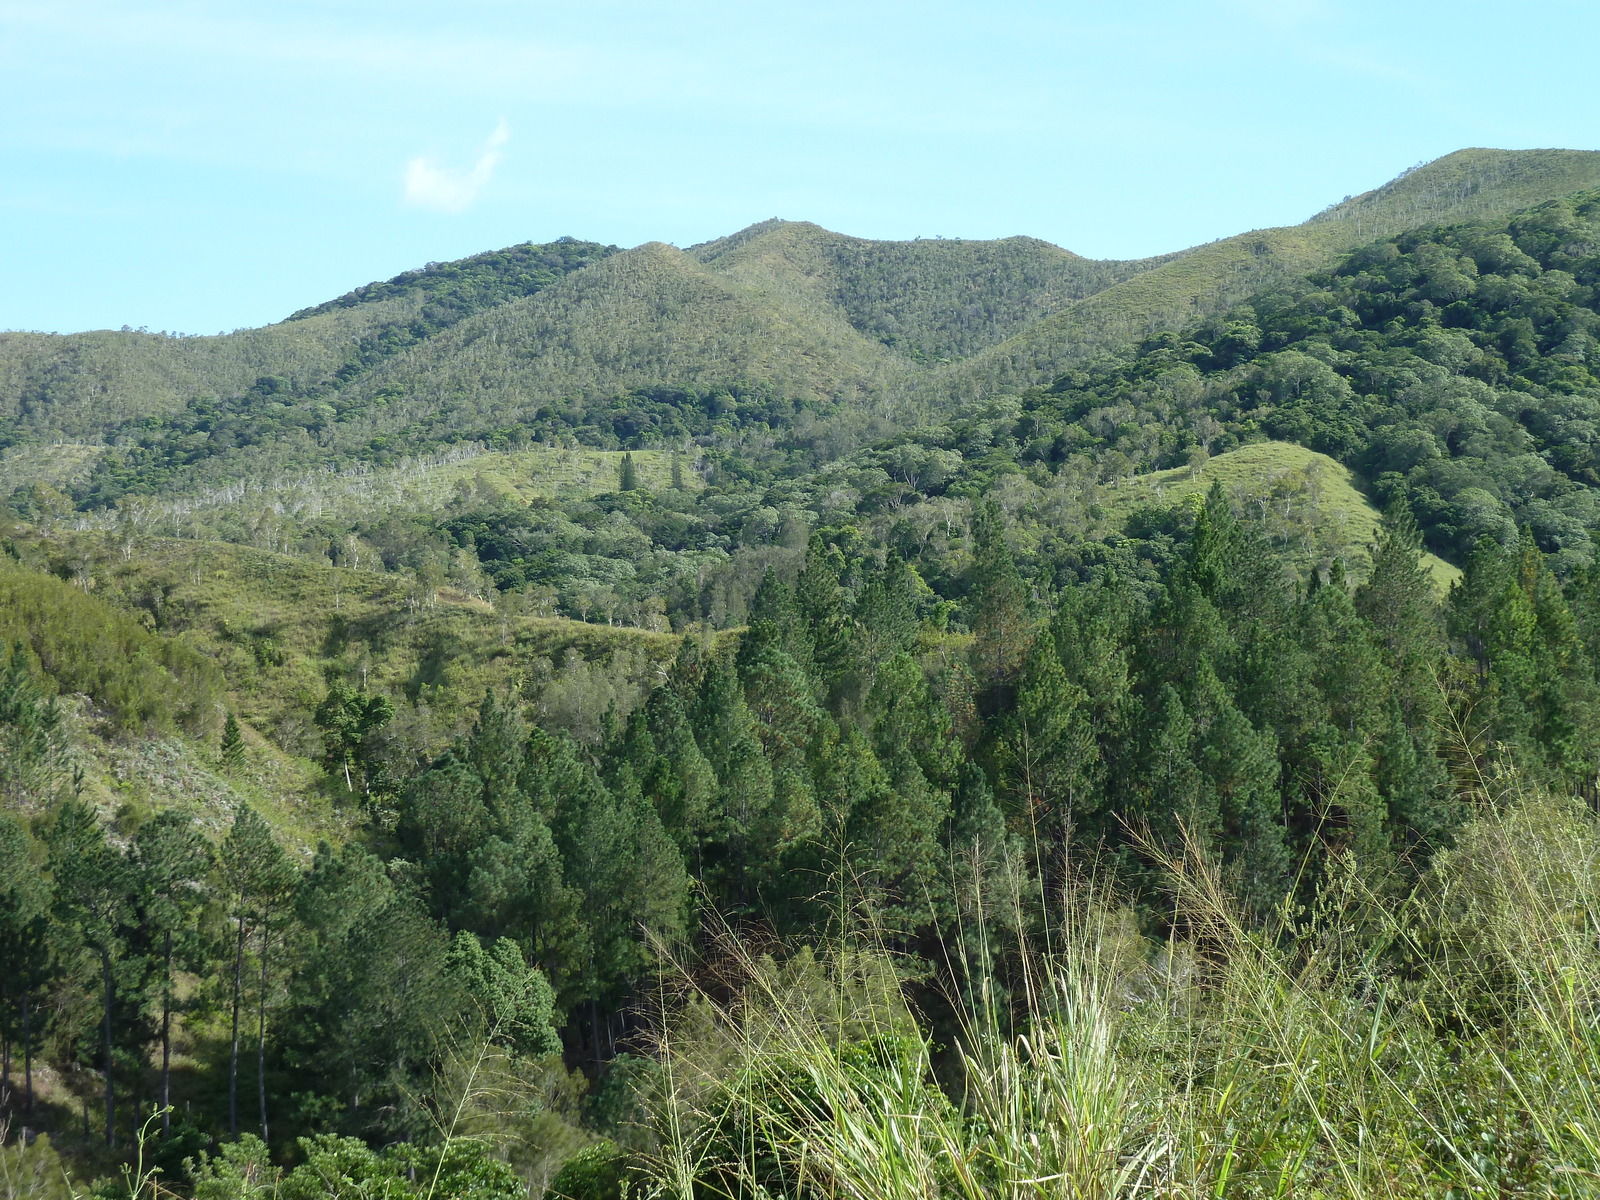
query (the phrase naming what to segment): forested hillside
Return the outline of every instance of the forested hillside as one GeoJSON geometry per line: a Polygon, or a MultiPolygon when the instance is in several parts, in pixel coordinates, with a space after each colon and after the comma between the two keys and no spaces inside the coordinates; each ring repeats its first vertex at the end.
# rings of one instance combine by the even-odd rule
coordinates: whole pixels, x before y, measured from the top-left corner
{"type": "Polygon", "coordinates": [[[1475,149],[1461,151],[1418,167],[1380,188],[1342,201],[1299,226],[1254,231],[1199,247],[1148,273],[1106,290],[1093,301],[1023,331],[965,363],[952,365],[927,386],[939,403],[972,398],[991,391],[1022,387],[1147,334],[1180,326],[1325,265],[1344,251],[1414,228],[1459,220],[1501,217],[1538,201],[1600,185],[1600,156],[1594,152],[1551,150],[1513,152],[1475,149]]]}
{"type": "Polygon", "coordinates": [[[176,413],[179,424],[197,404],[213,418],[258,396],[322,397],[358,376],[382,358],[450,326],[471,313],[541,290],[567,273],[604,258],[617,248],[565,239],[546,246],[526,245],[407,273],[385,284],[371,284],[339,299],[295,314],[282,324],[209,337],[127,330],[66,335],[0,332],[0,447],[68,437],[115,441],[119,432],[146,427],[176,413]]]}
{"type": "Polygon", "coordinates": [[[409,273],[224,340],[89,334],[92,355],[34,335],[6,335],[16,395],[0,541],[0,1195],[53,1197],[97,1179],[118,1195],[269,1196],[912,1196],[1069,1195],[1588,1196],[1600,1171],[1596,869],[1600,856],[1600,195],[1589,155],[1464,151],[1298,226],[1139,263],[1095,263],[1031,239],[873,243],[777,221],[695,248],[532,244],[409,273]],[[255,379],[240,346],[324,348],[255,379]]]}
{"type": "Polygon", "coordinates": [[[1092,261],[1033,238],[1015,237],[992,241],[929,239],[906,242],[869,241],[835,234],[814,225],[773,220],[689,250],[719,274],[769,293],[820,317],[841,315],[859,332],[924,365],[960,359],[999,342],[1041,318],[1169,259],[1092,261]]]}
{"type": "MultiPolygon", "coordinates": [[[[1061,370],[1160,329],[1177,327],[1320,267],[1357,245],[1413,227],[1467,217],[1502,216],[1539,200],[1600,184],[1600,155],[1588,152],[1471,150],[1448,156],[1289,229],[1259,231],[1164,257],[1130,262],[1092,262],[1034,240],[866,242],[792,222],[768,222],[685,253],[647,244],[610,261],[611,248],[571,240],[518,247],[423,269],[299,313],[283,324],[211,339],[126,333],[0,335],[0,449],[63,440],[157,452],[162,470],[136,484],[136,492],[181,490],[238,478],[390,458],[465,440],[511,437],[547,411],[582,426],[591,412],[642,388],[764,396],[794,410],[807,409],[830,453],[872,434],[875,420],[899,426],[993,394],[1046,382],[1061,370]]],[[[23,453],[21,472],[37,473],[39,459],[23,453]]],[[[95,506],[119,495],[91,488],[95,506]]]]}

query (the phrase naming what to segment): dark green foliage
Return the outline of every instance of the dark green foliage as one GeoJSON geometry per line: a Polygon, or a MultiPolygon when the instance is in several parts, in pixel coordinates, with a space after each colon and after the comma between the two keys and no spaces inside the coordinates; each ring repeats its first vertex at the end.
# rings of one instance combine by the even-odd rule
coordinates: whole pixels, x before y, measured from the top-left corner
{"type": "MultiPolygon", "coordinates": [[[[52,905],[51,883],[39,868],[42,855],[21,823],[8,813],[0,810],[0,982],[0,1033],[7,1045],[20,1047],[23,1072],[21,1095],[22,1112],[31,1113],[34,1101],[32,1067],[46,1019],[40,1009],[41,991],[52,975],[51,917],[52,905]]],[[[11,1062],[6,1058],[4,1088],[12,1092],[11,1062]]]]}
{"type": "Polygon", "coordinates": [[[468,929],[491,941],[510,936],[546,968],[559,991],[566,993],[590,951],[579,911],[580,895],[569,887],[550,823],[557,797],[579,770],[564,745],[540,733],[527,741],[518,720],[492,699],[486,700],[473,736],[420,773],[402,794],[398,833],[404,846],[426,873],[433,910],[455,927],[468,929]]]}
{"type": "Polygon", "coordinates": [[[379,860],[358,846],[334,850],[324,847],[296,888],[288,1010],[281,1020],[281,1056],[294,1078],[336,1101],[332,1109],[341,1125],[352,1132],[414,1138],[427,1127],[427,1116],[418,1107],[435,1083],[431,1075],[447,1052],[484,1028],[484,1013],[462,973],[452,967],[450,935],[424,911],[403,877],[397,882],[379,860]]]}
{"type": "Polygon", "coordinates": [[[546,1200],[617,1200],[621,1197],[626,1173],[626,1159],[615,1143],[600,1141],[581,1150],[564,1164],[545,1193],[546,1200]]]}
{"type": "Polygon", "coordinates": [[[1535,546],[1526,538],[1503,548],[1485,538],[1470,557],[1464,577],[1451,596],[1449,628],[1476,668],[1473,715],[1488,743],[1513,748],[1520,765],[1560,788],[1590,788],[1600,771],[1600,751],[1593,734],[1600,717],[1600,693],[1572,611],[1560,585],[1535,546]]]}
{"type": "Polygon", "coordinates": [[[257,1069],[262,1137],[267,1136],[267,1116],[264,1083],[265,1022],[270,993],[269,978],[292,896],[296,873],[264,820],[249,805],[241,805],[217,856],[218,887],[233,926],[233,958],[230,985],[229,1130],[235,1137],[239,1130],[238,1091],[241,1047],[249,1014],[243,1009],[247,1002],[246,955],[254,940],[257,1019],[257,1069]]]}
{"type": "Polygon", "coordinates": [[[225,721],[219,749],[222,760],[227,766],[236,766],[244,759],[244,744],[242,734],[237,720],[233,713],[229,712],[225,721]]]}
{"type": "Polygon", "coordinates": [[[335,680],[315,714],[315,723],[324,730],[324,765],[330,772],[341,775],[347,791],[355,791],[358,782],[363,793],[370,797],[384,782],[380,768],[372,756],[370,739],[394,717],[393,703],[386,696],[369,694],[335,680]]]}
{"type": "Polygon", "coordinates": [[[499,938],[487,952],[477,936],[464,931],[457,934],[451,948],[449,968],[460,979],[482,1012],[484,1023],[492,1039],[525,1056],[538,1057],[558,1053],[561,1045],[555,1029],[555,996],[542,972],[526,963],[520,948],[510,938],[499,938]]]}
{"type": "Polygon", "coordinates": [[[1565,571],[1592,561],[1591,534],[1600,524],[1592,489],[1600,483],[1592,431],[1600,402],[1600,382],[1587,369],[1598,316],[1593,232],[1600,217],[1600,193],[1585,193],[1539,206],[1502,224],[1419,230],[1354,253],[1336,269],[1187,330],[1150,339],[1130,359],[1100,363],[1027,400],[1024,422],[1034,433],[1021,456],[1065,463],[1076,455],[1104,460],[1115,451],[1137,471],[1180,464],[1188,446],[1200,443],[1213,453],[1263,435],[1301,443],[1362,469],[1382,496],[1407,503],[1435,551],[1460,558],[1485,534],[1504,542],[1524,523],[1565,571]],[[1130,404],[1133,421],[1115,419],[1130,404]]]}
{"type": "Polygon", "coordinates": [[[397,1142],[377,1152],[359,1140],[331,1135],[298,1139],[298,1164],[287,1173],[274,1166],[266,1144],[249,1135],[221,1146],[215,1156],[202,1153],[192,1169],[195,1200],[247,1200],[268,1195],[286,1200],[409,1200],[413,1197],[447,1196],[470,1200],[522,1200],[526,1186],[508,1165],[494,1158],[485,1144],[472,1138],[454,1138],[442,1149],[397,1142]]]}
{"type": "Polygon", "coordinates": [[[137,831],[133,848],[134,884],[138,926],[150,959],[159,1008],[160,1072],[159,1105],[163,1110],[163,1134],[170,1134],[170,1108],[171,1024],[176,1002],[177,971],[204,967],[207,953],[200,920],[206,897],[202,889],[212,865],[211,849],[189,815],[170,809],[157,814],[137,831]]]}
{"type": "Polygon", "coordinates": [[[1001,704],[1029,652],[1035,634],[1032,624],[1031,597],[1016,567],[1006,535],[1004,518],[998,506],[989,501],[975,507],[973,519],[973,559],[969,581],[968,620],[974,634],[973,671],[997,708],[1001,704]]]}
{"type": "Polygon", "coordinates": [[[0,641],[0,802],[11,808],[46,795],[62,765],[64,743],[61,712],[56,702],[44,694],[30,668],[29,655],[20,641],[8,645],[0,641]]]}
{"type": "Polygon", "coordinates": [[[432,333],[466,316],[521,296],[534,294],[571,272],[616,252],[617,248],[565,237],[548,244],[525,243],[447,263],[431,263],[420,269],[406,272],[386,282],[368,284],[323,305],[300,310],[287,319],[294,321],[333,311],[389,299],[418,296],[425,300],[421,318],[432,333]]]}
{"type": "Polygon", "coordinates": [[[46,835],[50,875],[54,883],[52,915],[69,937],[68,946],[91,959],[99,982],[100,1032],[95,1060],[103,1079],[105,1141],[108,1147],[116,1146],[117,1052],[126,1038],[127,1015],[120,1002],[137,981],[138,962],[127,955],[133,920],[131,867],[123,853],[107,841],[91,809],[73,798],[61,804],[46,835]]]}
{"type": "Polygon", "coordinates": [[[1022,672],[1014,709],[1004,723],[996,753],[999,778],[1016,812],[1025,820],[1034,836],[1057,853],[1063,851],[1081,817],[1092,816],[1102,802],[1100,750],[1093,731],[1088,693],[1068,677],[1051,638],[1040,638],[1034,643],[1022,672]]]}

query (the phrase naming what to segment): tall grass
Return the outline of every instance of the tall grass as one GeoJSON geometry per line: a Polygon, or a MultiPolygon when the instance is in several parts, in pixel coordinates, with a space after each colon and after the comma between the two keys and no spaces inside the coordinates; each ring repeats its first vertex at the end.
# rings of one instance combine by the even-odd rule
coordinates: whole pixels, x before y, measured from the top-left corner
{"type": "MultiPolygon", "coordinates": [[[[1579,805],[1529,793],[1484,810],[1418,884],[1400,893],[1371,884],[1351,857],[1332,855],[1318,900],[1303,910],[1287,903],[1270,929],[1246,920],[1218,871],[1194,853],[1154,855],[1168,873],[1171,933],[1161,940],[1139,935],[1128,913],[1087,883],[1074,888],[1018,947],[983,946],[989,922],[976,922],[943,981],[956,1015],[947,1047],[938,1047],[905,1000],[896,958],[872,940],[778,963],[729,941],[726,970],[683,978],[684,991],[666,1004],[651,1122],[655,1141],[636,1182],[642,1192],[672,1197],[925,1197],[1427,1197],[1600,1197],[1600,827],[1579,805]],[[971,974],[957,964],[993,961],[1003,968],[971,974]]],[[[1023,904],[1018,896],[997,896],[991,908],[1023,904]]]]}

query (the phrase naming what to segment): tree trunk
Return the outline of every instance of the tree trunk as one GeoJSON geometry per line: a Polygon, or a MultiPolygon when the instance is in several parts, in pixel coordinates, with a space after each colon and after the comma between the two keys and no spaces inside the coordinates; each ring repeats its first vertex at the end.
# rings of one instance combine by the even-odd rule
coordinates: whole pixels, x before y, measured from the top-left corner
{"type": "Polygon", "coordinates": [[[25,987],[22,998],[24,1071],[25,1075],[25,1113],[31,1116],[34,1104],[32,1070],[31,1037],[31,999],[30,990],[25,987]]]}
{"type": "Polygon", "coordinates": [[[242,914],[238,921],[238,927],[232,1001],[230,1065],[229,1070],[229,1128],[231,1136],[238,1137],[238,1113],[237,1096],[241,994],[245,931],[245,922],[242,914]]]}
{"type": "Polygon", "coordinates": [[[258,1096],[261,1137],[264,1142],[268,1140],[267,1101],[264,1072],[264,1037],[267,996],[267,929],[263,923],[260,950],[261,955],[260,984],[258,1003],[258,1027],[257,1052],[258,1096]]]}
{"type": "Polygon", "coordinates": [[[104,1095],[106,1128],[105,1133],[107,1147],[115,1149],[115,1099],[112,1048],[112,1007],[113,991],[110,956],[102,952],[103,1002],[103,1043],[105,1082],[104,1095]]]}
{"type": "Polygon", "coordinates": [[[162,1138],[170,1137],[170,1035],[172,964],[172,934],[167,932],[164,939],[164,954],[165,972],[163,982],[161,1038],[162,1044],[162,1057],[160,1091],[160,1103],[162,1111],[162,1138]]]}

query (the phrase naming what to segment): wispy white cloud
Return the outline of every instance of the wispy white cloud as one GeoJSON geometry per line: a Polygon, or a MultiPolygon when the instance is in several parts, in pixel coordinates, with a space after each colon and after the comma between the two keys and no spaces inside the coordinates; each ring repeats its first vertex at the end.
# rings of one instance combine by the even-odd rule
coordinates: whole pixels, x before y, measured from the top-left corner
{"type": "Polygon", "coordinates": [[[486,142],[476,162],[468,169],[442,165],[430,157],[415,157],[408,162],[404,178],[404,196],[407,203],[415,207],[443,213],[458,213],[469,207],[488,183],[502,156],[501,151],[509,140],[510,132],[503,118],[486,142]]]}

